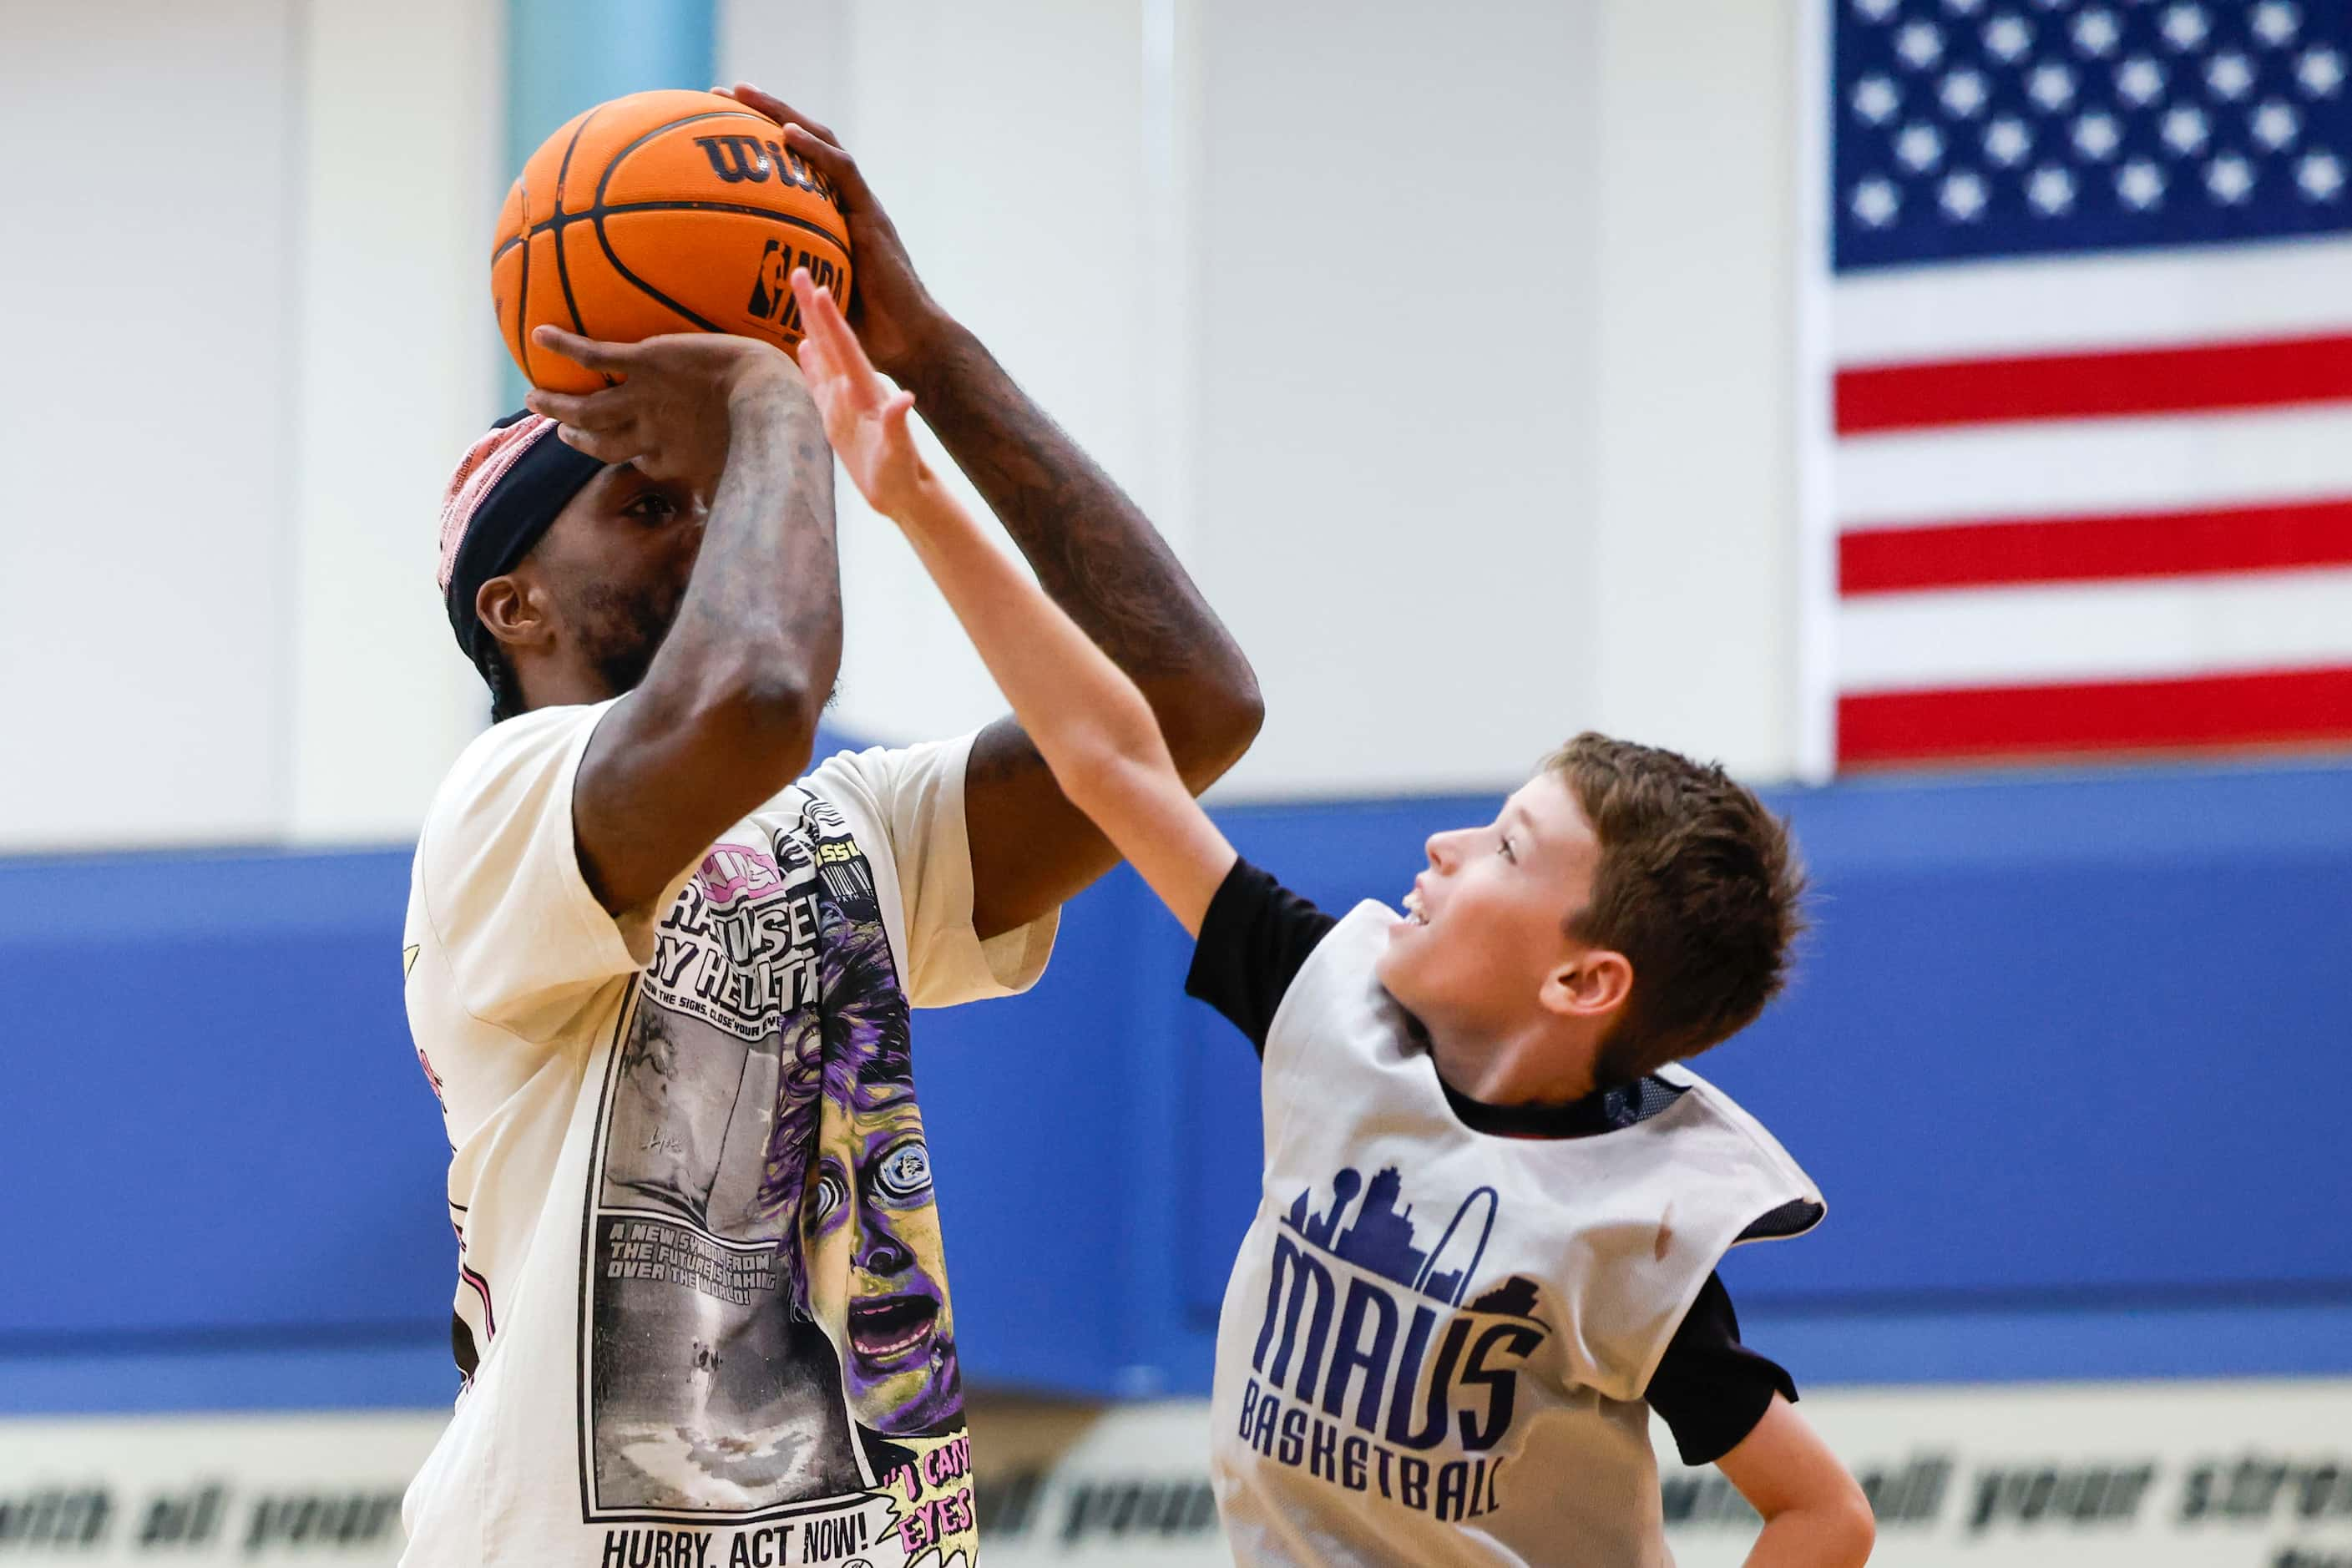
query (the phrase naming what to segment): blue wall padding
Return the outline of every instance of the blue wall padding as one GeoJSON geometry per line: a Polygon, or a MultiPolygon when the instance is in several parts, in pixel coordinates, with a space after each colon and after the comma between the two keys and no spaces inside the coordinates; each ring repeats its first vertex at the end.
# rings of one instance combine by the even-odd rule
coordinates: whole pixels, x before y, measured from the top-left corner
{"type": "MultiPolygon", "coordinates": [[[[2352,770],[2252,769],[2092,778],[1851,785],[1784,796],[1818,875],[1817,928],[1793,991],[1758,1028],[1699,1064],[1778,1131],[1830,1195],[1830,1222],[1803,1241],[1746,1249],[1727,1269],[1745,1310],[1809,1348],[1812,1375],[1836,1377],[1846,1343],[1859,1376],[1899,1373],[1913,1342],[1918,1376],[2063,1375],[2084,1324],[2106,1314],[2181,1326],[2125,1337],[2129,1372],[2260,1370],[2266,1363],[2202,1353],[2217,1315],[2303,1312],[2273,1342],[2288,1370],[2352,1370],[2352,1244],[2342,1115],[2352,1091],[2352,770]]],[[[151,855],[0,863],[0,983],[8,996],[0,1181],[26,1198],[0,1287],[0,1406],[137,1405],[140,1388],[254,1389],[255,1403],[373,1403],[446,1397],[416,1381],[446,1326],[455,1250],[440,1203],[446,1145],[401,1013],[399,946],[408,856],[399,852],[151,855]],[[274,1347],[300,1375],[254,1372],[274,1347]]],[[[917,1040],[967,1368],[973,1378],[1101,1393],[1204,1387],[1214,1304],[1255,1194],[1257,1109],[1249,1046],[1181,990],[1185,939],[1124,870],[1072,905],[1050,975],[1030,997],[919,1017],[917,1040]]],[[[1244,851],[1332,907],[1406,887],[1426,832],[1490,813],[1493,799],[1230,808],[1220,816],[1244,851]]]]}
{"type": "Polygon", "coordinates": [[[0,1349],[26,1342],[59,1348],[167,1335],[360,1333],[432,1321],[449,1283],[455,1247],[440,1197],[447,1145],[407,1034],[402,1003],[400,931],[410,859],[405,850],[325,856],[188,855],[24,862],[0,866],[0,992],[10,997],[5,1050],[11,1136],[0,1140],[0,1186],[28,1195],[16,1267],[0,1271],[0,1349]]]}

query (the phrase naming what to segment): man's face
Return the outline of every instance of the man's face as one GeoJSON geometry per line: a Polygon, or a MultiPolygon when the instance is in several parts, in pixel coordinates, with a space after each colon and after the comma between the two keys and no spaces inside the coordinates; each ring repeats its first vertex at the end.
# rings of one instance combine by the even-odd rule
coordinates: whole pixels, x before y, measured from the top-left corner
{"type": "Polygon", "coordinates": [[[1432,1027],[1472,1038],[1502,1038],[1518,1029],[1538,1007],[1542,982],[1570,951],[1565,921],[1589,901],[1600,845],[1564,781],[1548,770],[1513,794],[1494,823],[1437,834],[1426,842],[1429,868],[1415,881],[1407,917],[1393,926],[1377,968],[1378,979],[1399,1003],[1432,1027]]]}
{"type": "Polygon", "coordinates": [[[608,465],[573,497],[530,552],[527,564],[550,595],[560,630],[615,695],[639,685],[678,611],[702,539],[707,512],[705,498],[688,483],[649,479],[628,464],[608,465]]]}
{"type": "Polygon", "coordinates": [[[904,1085],[860,1085],[847,1116],[829,1117],[809,1206],[818,1272],[832,1273],[845,1248],[848,1267],[844,1366],[853,1410],[861,1424],[884,1434],[914,1435],[937,1429],[961,1410],[961,1393],[951,1308],[943,1285],[942,1247],[927,1147],[913,1089],[904,1085]]]}

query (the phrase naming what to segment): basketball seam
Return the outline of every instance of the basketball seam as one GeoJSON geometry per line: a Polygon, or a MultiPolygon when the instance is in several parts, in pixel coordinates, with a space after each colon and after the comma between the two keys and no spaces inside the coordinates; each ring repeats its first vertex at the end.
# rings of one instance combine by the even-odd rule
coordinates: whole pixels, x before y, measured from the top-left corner
{"type": "Polygon", "coordinates": [[[596,238],[609,263],[619,276],[646,295],[704,331],[723,333],[724,330],[667,295],[635,274],[621,261],[604,233],[603,225],[600,219],[593,226],[596,238]]]}
{"type": "Polygon", "coordinates": [[[819,226],[775,211],[741,205],[709,206],[699,203],[662,202],[607,204],[609,184],[625,159],[654,138],[679,126],[719,118],[749,119],[761,125],[779,129],[772,121],[743,110],[707,111],[683,117],[649,129],[609,158],[599,178],[591,206],[576,216],[593,216],[601,225],[602,216],[614,212],[649,210],[735,210],[769,217],[833,237],[819,226]]]}
{"type": "Polygon", "coordinates": [[[674,300],[630,270],[617,255],[604,231],[604,217],[614,214],[676,210],[714,210],[731,216],[747,216],[806,229],[847,254],[832,234],[816,224],[764,210],[728,206],[713,207],[700,204],[658,203],[597,210],[594,230],[599,243],[612,268],[625,280],[650,298],[706,331],[725,333],[729,331],[674,300]]]}
{"type": "Polygon", "coordinates": [[[763,125],[773,126],[775,122],[740,109],[734,110],[709,110],[678,118],[650,128],[608,159],[599,178],[593,198],[595,205],[600,207],[604,205],[610,182],[620,164],[630,155],[649,141],[671,129],[716,118],[749,118],[763,125]]]}
{"type": "MultiPolygon", "coordinates": [[[[569,277],[563,230],[560,226],[555,230],[553,239],[559,279],[567,308],[574,323],[573,331],[583,338],[588,336],[569,277]]],[[[583,118],[566,149],[560,165],[553,205],[555,220],[562,220],[570,164],[579,140],[602,109],[601,105],[583,118]]],[[[607,387],[617,384],[617,379],[606,372],[597,372],[607,387]]]]}
{"type": "MultiPolygon", "coordinates": [[[[720,333],[726,330],[672,299],[632,272],[618,256],[605,232],[604,218],[611,210],[604,202],[610,182],[626,157],[653,139],[678,126],[715,118],[754,118],[772,125],[764,118],[734,111],[709,111],[682,118],[651,128],[609,158],[600,177],[590,213],[599,244],[612,267],[623,279],[656,301],[703,330],[720,333]]],[[[824,233],[817,226],[784,215],[751,209],[754,215],[824,233]]],[[[648,204],[640,210],[681,209],[682,203],[648,204]]]]}
{"type": "Polygon", "coordinates": [[[519,238],[524,248],[521,263],[521,278],[518,292],[517,335],[522,371],[527,382],[537,384],[530,369],[530,355],[531,326],[528,311],[529,281],[531,269],[531,258],[528,247],[531,235],[529,217],[530,199],[526,175],[519,175],[517,184],[521,194],[521,208],[524,228],[519,238]]]}
{"type": "Polygon", "coordinates": [[[714,110],[681,117],[647,130],[606,160],[595,187],[590,216],[597,241],[612,268],[632,286],[699,328],[715,332],[721,331],[715,323],[680,304],[634,274],[621,260],[604,231],[604,220],[606,193],[614,174],[624,160],[648,142],[674,128],[715,118],[758,118],[740,111],[714,110]]]}
{"type": "Polygon", "coordinates": [[[802,229],[824,239],[846,258],[846,248],[840,237],[817,222],[765,208],[740,204],[694,200],[637,202],[599,206],[592,210],[599,221],[608,216],[660,211],[703,211],[762,218],[781,225],[802,229]]]}

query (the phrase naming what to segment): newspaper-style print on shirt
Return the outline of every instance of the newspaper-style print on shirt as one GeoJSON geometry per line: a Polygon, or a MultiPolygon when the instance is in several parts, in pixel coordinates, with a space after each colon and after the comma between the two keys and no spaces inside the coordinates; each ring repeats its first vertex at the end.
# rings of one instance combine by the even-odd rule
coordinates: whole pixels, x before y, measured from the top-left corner
{"type": "MultiPolygon", "coordinates": [[[[582,1376],[586,1518],[761,1526],[727,1533],[748,1560],[954,1563],[975,1547],[960,1372],[927,1147],[910,1072],[908,1008],[866,860],[837,811],[807,797],[794,824],[759,847],[722,842],[708,856],[668,914],[607,1083],[588,1223],[582,1376]]],[[[612,1546],[652,1555],[674,1531],[614,1529],[612,1546]]]]}

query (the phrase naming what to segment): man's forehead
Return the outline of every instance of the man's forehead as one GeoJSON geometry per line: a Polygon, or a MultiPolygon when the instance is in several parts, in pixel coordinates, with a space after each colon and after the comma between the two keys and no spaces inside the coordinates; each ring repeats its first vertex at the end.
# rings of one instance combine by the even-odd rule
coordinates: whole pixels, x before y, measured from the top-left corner
{"type": "Polygon", "coordinates": [[[608,491],[614,488],[631,483],[644,478],[632,460],[606,465],[593,477],[585,489],[608,491]]]}

